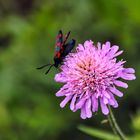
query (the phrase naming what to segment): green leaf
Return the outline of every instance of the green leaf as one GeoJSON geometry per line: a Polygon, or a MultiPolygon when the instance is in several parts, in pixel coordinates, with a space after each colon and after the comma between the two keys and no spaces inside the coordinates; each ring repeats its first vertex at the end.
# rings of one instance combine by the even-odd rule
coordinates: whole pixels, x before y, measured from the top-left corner
{"type": "Polygon", "coordinates": [[[82,125],[78,126],[78,129],[87,134],[91,136],[99,138],[103,140],[119,140],[119,138],[111,133],[103,130],[100,130],[86,126],[82,125]]]}

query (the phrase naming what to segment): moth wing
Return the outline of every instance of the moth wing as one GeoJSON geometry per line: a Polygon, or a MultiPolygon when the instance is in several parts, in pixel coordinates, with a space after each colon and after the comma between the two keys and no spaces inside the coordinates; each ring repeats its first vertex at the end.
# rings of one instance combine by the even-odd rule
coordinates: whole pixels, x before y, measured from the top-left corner
{"type": "Polygon", "coordinates": [[[63,34],[61,30],[58,32],[58,34],[56,40],[55,53],[54,57],[57,58],[61,57],[60,56],[60,52],[63,48],[62,49],[63,38],[63,34]]]}
{"type": "Polygon", "coordinates": [[[64,46],[70,34],[70,30],[65,36],[64,39],[63,44],[64,46]]]}
{"type": "Polygon", "coordinates": [[[64,50],[62,56],[62,57],[66,57],[64,56],[68,55],[68,52],[69,54],[74,47],[76,42],[73,38],[71,41],[70,41],[65,45],[64,46],[64,50]]]}
{"type": "Polygon", "coordinates": [[[58,34],[56,40],[55,52],[61,51],[60,50],[62,45],[63,39],[63,34],[61,30],[58,32],[58,34]]]}

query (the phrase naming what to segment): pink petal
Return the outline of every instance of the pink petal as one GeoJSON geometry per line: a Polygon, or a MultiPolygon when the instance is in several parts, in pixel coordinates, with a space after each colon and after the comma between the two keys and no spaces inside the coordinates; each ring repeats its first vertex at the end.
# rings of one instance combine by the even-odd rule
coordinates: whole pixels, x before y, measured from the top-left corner
{"type": "Polygon", "coordinates": [[[118,90],[114,87],[110,87],[110,91],[116,95],[120,97],[124,96],[123,95],[123,93],[118,90]]]}
{"type": "Polygon", "coordinates": [[[122,72],[121,77],[122,78],[126,80],[135,80],[136,78],[137,77],[133,74],[123,74],[122,72]]]}
{"type": "Polygon", "coordinates": [[[100,99],[100,103],[102,112],[104,115],[108,115],[109,111],[107,105],[103,103],[103,101],[104,100],[100,99]]]}
{"type": "Polygon", "coordinates": [[[128,73],[135,73],[135,70],[132,68],[125,68],[123,71],[123,72],[128,73]]]}
{"type": "Polygon", "coordinates": [[[111,46],[110,42],[106,42],[106,43],[102,45],[102,49],[103,51],[108,52],[110,50],[110,46],[111,46]]]}
{"type": "Polygon", "coordinates": [[[121,81],[117,80],[116,81],[115,79],[114,84],[120,87],[127,88],[128,88],[128,85],[125,83],[121,81]]]}
{"type": "Polygon", "coordinates": [[[118,106],[119,106],[117,101],[115,99],[115,104],[113,106],[114,108],[118,108],[118,106]]]}
{"type": "Polygon", "coordinates": [[[56,95],[58,97],[64,96],[66,94],[60,90],[60,91],[57,92],[56,95]]]}
{"type": "Polygon", "coordinates": [[[97,44],[98,50],[101,50],[101,43],[99,41],[97,44]]]}
{"type": "Polygon", "coordinates": [[[78,99],[79,101],[78,100],[75,106],[76,110],[77,109],[83,108],[81,107],[85,104],[85,100],[87,99],[83,98],[80,98],[78,99]]]}
{"type": "Polygon", "coordinates": [[[60,73],[55,75],[54,80],[57,82],[65,83],[67,80],[65,76],[64,77],[62,73],[60,73]]]}
{"type": "Polygon", "coordinates": [[[57,98],[58,97],[66,95],[71,92],[68,88],[70,87],[68,86],[70,85],[66,84],[56,93],[57,98]]]}
{"type": "Polygon", "coordinates": [[[115,108],[119,107],[118,106],[118,104],[112,93],[110,93],[111,98],[109,100],[109,104],[115,108]]]}
{"type": "Polygon", "coordinates": [[[86,113],[87,118],[91,118],[92,117],[91,106],[91,99],[90,98],[88,99],[87,100],[85,105],[86,113]]]}
{"type": "Polygon", "coordinates": [[[110,99],[110,96],[107,91],[103,90],[102,93],[106,98],[110,99]]]}
{"type": "Polygon", "coordinates": [[[118,51],[119,47],[115,45],[113,47],[112,45],[110,52],[109,51],[108,55],[113,56],[114,56],[114,54],[118,51]]]}
{"type": "Polygon", "coordinates": [[[92,99],[92,111],[94,112],[98,111],[98,100],[93,94],[92,99]]]}
{"type": "Polygon", "coordinates": [[[77,95],[76,93],[73,97],[70,105],[70,109],[73,110],[74,110],[75,106],[75,103],[77,95]]]}
{"type": "Polygon", "coordinates": [[[83,45],[82,44],[78,44],[78,47],[75,49],[78,51],[84,51],[85,49],[83,45]]]}
{"type": "Polygon", "coordinates": [[[72,96],[69,96],[65,97],[65,98],[60,104],[61,109],[62,108],[65,107],[66,104],[70,101],[72,96]]]}
{"type": "Polygon", "coordinates": [[[114,100],[112,99],[113,98],[109,99],[109,105],[114,106],[115,104],[114,100]]]}
{"type": "Polygon", "coordinates": [[[118,52],[113,56],[116,57],[123,53],[123,51],[120,51],[118,52]]]}
{"type": "Polygon", "coordinates": [[[111,45],[111,44],[108,40],[105,44],[106,47],[103,49],[109,50],[111,45]]]}
{"type": "Polygon", "coordinates": [[[86,119],[86,113],[84,105],[81,109],[81,114],[80,115],[82,119],[86,119]]]}
{"type": "Polygon", "coordinates": [[[104,104],[108,104],[108,99],[104,96],[103,95],[103,100],[104,104]]]}
{"type": "Polygon", "coordinates": [[[93,46],[93,41],[89,40],[91,41],[85,41],[84,44],[85,49],[86,47],[91,48],[89,47],[93,46]]]}

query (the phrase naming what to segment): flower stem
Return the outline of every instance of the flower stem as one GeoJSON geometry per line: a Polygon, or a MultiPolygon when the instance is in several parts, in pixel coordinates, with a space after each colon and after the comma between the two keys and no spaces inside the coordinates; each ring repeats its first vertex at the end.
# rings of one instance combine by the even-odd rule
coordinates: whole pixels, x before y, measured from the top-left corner
{"type": "Polygon", "coordinates": [[[119,126],[118,125],[115,118],[110,106],[108,106],[110,112],[108,116],[108,119],[111,127],[115,135],[118,135],[121,140],[126,140],[126,138],[123,133],[119,126]]]}

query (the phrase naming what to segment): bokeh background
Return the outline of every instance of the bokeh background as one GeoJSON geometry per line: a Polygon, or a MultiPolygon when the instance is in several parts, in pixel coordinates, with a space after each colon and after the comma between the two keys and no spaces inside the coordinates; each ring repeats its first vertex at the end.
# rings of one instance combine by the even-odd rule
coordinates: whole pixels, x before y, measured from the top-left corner
{"type": "Polygon", "coordinates": [[[135,67],[137,79],[134,81],[128,82],[129,86],[128,90],[121,90],[125,93],[123,98],[118,99],[120,108],[113,110],[121,127],[125,134],[134,138],[137,140],[140,139],[140,75],[140,0],[96,0],[67,0],[14,0],[0,0],[0,140],[79,140],[96,140],[98,138],[87,135],[80,131],[77,127],[82,124],[103,130],[107,130],[112,133],[108,123],[101,125],[101,121],[106,118],[100,111],[94,115],[92,119],[85,120],[81,120],[79,116],[80,112],[74,113],[70,111],[68,106],[62,109],[58,106],[62,98],[56,98],[55,94],[62,85],[54,81],[54,77],[58,70],[54,68],[48,75],[44,75],[45,70],[39,71],[35,68],[47,63],[53,62],[53,59],[55,40],[58,30],[62,29],[65,33],[71,29],[71,37],[76,39],[77,43],[82,43],[88,39],[92,39],[96,43],[99,41],[103,43],[106,41],[111,41],[111,43],[119,45],[124,52],[120,57],[120,59],[124,58],[127,62],[126,67],[135,67]]]}

